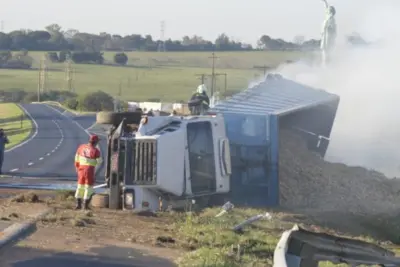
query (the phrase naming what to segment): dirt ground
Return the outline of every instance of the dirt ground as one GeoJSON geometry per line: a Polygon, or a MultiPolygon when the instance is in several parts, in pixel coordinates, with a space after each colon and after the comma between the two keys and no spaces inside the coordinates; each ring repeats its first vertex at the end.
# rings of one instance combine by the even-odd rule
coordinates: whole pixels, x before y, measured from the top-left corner
{"type": "MultiPolygon", "coordinates": [[[[73,199],[69,196],[54,195],[54,192],[38,191],[10,190],[0,190],[0,195],[7,196],[7,198],[0,199],[0,221],[15,222],[27,219],[30,216],[49,208],[52,210],[49,214],[38,222],[38,231],[30,237],[19,244],[17,248],[7,251],[7,262],[27,260],[33,257],[44,256],[59,253],[76,253],[96,256],[96,249],[111,247],[128,248],[137,250],[142,257],[156,256],[162,260],[173,262],[181,253],[172,242],[162,237],[172,229],[168,226],[172,224],[171,218],[166,217],[149,217],[137,215],[127,212],[93,208],[89,211],[75,211],[73,199]],[[30,248],[21,254],[20,248],[30,248]],[[31,197],[33,193],[39,200],[31,197]]],[[[165,262],[158,266],[167,266],[165,262]]],[[[3,262],[0,266],[7,266],[3,262]]],[[[148,263],[156,267],[155,263],[148,263]]],[[[133,256],[123,255],[128,258],[133,256]]]]}

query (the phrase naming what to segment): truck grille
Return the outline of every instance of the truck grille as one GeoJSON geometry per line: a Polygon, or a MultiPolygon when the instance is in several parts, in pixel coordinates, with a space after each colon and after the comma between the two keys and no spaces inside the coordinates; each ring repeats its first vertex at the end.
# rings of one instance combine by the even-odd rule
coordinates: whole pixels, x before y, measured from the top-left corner
{"type": "Polygon", "coordinates": [[[134,144],[133,159],[132,169],[133,183],[135,185],[156,185],[157,183],[156,167],[157,149],[157,140],[135,140],[134,144]]]}

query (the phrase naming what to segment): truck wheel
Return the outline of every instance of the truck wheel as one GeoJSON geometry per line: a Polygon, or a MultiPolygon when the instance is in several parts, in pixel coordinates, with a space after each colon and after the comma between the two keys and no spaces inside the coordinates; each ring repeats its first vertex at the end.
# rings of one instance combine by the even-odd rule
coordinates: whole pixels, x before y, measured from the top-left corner
{"type": "Polygon", "coordinates": [[[124,118],[125,118],[127,123],[130,124],[139,124],[142,116],[142,112],[138,111],[136,112],[98,112],[96,115],[96,123],[101,124],[109,124],[117,126],[121,123],[124,118]]]}

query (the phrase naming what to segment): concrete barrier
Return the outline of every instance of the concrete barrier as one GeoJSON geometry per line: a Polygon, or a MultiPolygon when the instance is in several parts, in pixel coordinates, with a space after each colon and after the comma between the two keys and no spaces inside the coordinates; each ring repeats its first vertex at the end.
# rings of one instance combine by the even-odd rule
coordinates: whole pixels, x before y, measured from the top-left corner
{"type": "Polygon", "coordinates": [[[46,210],[34,216],[29,220],[25,222],[18,223],[14,223],[0,232],[0,253],[2,253],[16,244],[22,240],[25,239],[37,231],[37,227],[36,225],[37,221],[41,219],[51,212],[51,210],[46,210]]]}

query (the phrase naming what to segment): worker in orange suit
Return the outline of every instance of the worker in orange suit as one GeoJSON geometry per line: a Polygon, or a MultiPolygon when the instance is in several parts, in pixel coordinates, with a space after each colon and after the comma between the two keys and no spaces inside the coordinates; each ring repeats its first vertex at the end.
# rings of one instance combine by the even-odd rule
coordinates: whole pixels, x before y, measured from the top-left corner
{"type": "Polygon", "coordinates": [[[78,182],[76,191],[75,195],[76,201],[76,209],[82,209],[82,199],[84,204],[83,209],[89,209],[90,200],[94,192],[93,187],[95,180],[95,168],[100,158],[100,151],[97,147],[99,140],[97,135],[91,135],[88,144],[83,144],[78,147],[75,157],[75,167],[77,172],[78,178],[78,182]]]}

